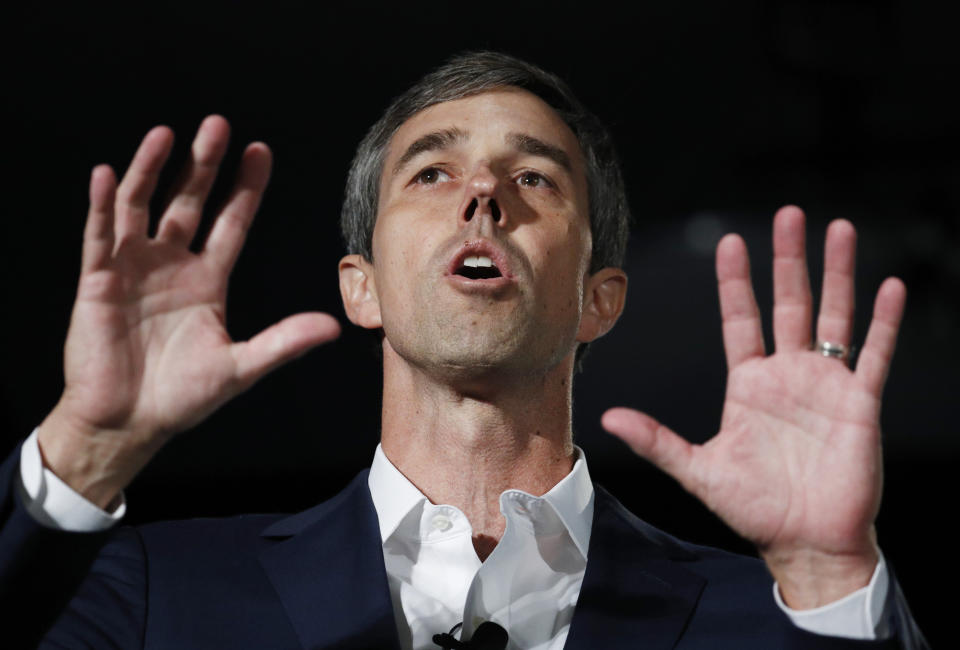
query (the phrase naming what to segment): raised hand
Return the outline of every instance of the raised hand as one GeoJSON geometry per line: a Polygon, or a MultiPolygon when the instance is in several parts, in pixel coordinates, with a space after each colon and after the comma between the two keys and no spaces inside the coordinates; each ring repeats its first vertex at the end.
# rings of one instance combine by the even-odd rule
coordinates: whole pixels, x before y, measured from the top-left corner
{"type": "Polygon", "coordinates": [[[173,144],[173,133],[167,127],[156,127],[146,135],[118,187],[113,171],[105,165],[94,168],[90,183],[90,207],[84,234],[81,275],[65,348],[65,390],[58,404],[39,429],[40,445],[46,464],[77,491],[101,506],[108,504],[172,435],[194,425],[272,369],[339,335],[339,325],[329,314],[305,313],[286,318],[245,342],[232,342],[224,323],[228,279],[269,179],[271,155],[265,144],[253,143],[244,152],[234,189],[218,215],[200,254],[188,250],[227,146],[230,127],[221,116],[209,116],[200,126],[181,182],[160,219],[155,237],[148,237],[149,203],[173,144]]]}
{"type": "MultiPolygon", "coordinates": [[[[703,502],[739,534],[755,544],[778,582],[786,604],[799,609],[815,607],[839,598],[867,584],[876,565],[877,555],[873,525],[880,504],[882,473],[879,421],[881,398],[907,294],[899,279],[887,278],[877,293],[872,321],[855,369],[812,348],[812,301],[806,262],[803,212],[792,206],[778,211],[774,223],[774,353],[766,356],[759,312],[753,293],[746,246],[740,237],[728,234],[717,247],[717,268],[725,350],[729,371],[725,401],[719,433],[703,445],[692,445],[650,416],[625,408],[610,409],[603,416],[603,426],[623,439],[635,452],[657,465],[703,502]]],[[[827,230],[822,297],[815,340],[850,347],[854,304],[855,230],[849,222],[837,220],[827,230]]]]}

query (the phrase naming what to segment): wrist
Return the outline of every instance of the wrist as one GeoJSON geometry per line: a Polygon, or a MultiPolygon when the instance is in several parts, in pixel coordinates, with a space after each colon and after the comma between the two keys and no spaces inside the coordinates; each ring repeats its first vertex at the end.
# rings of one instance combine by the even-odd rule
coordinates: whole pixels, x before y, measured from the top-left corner
{"type": "Polygon", "coordinates": [[[793,610],[809,610],[833,603],[869,585],[879,561],[879,553],[875,541],[875,533],[871,527],[868,541],[855,550],[841,553],[822,551],[817,549],[769,550],[760,552],[775,580],[784,603],[793,610]]]}
{"type": "Polygon", "coordinates": [[[94,427],[73,415],[59,403],[38,428],[38,445],[44,466],[76,492],[101,509],[109,511],[118,503],[122,491],[156,452],[151,445],[139,442],[140,437],[123,430],[94,427]]]}

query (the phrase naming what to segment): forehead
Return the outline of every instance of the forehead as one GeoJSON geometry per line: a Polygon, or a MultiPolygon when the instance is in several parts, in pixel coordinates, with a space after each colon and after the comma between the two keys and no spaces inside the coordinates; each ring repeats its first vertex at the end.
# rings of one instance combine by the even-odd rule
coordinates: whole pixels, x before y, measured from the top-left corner
{"type": "Polygon", "coordinates": [[[435,132],[455,130],[465,133],[468,141],[486,138],[505,141],[508,134],[519,134],[531,136],[561,149],[568,154],[574,175],[585,180],[585,170],[580,146],[572,130],[548,104],[534,94],[516,87],[505,87],[484,92],[459,99],[435,104],[413,115],[400,126],[390,141],[383,171],[384,178],[389,175],[396,162],[409,145],[424,135],[435,132]]]}

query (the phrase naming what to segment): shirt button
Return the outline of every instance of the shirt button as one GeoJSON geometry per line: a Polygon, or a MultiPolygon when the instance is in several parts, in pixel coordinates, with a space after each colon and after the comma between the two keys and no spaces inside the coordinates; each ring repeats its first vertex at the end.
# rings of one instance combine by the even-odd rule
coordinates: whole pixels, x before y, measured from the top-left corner
{"type": "Polygon", "coordinates": [[[448,530],[452,527],[452,523],[448,517],[441,515],[439,515],[433,518],[432,523],[433,528],[441,532],[444,532],[448,530]]]}

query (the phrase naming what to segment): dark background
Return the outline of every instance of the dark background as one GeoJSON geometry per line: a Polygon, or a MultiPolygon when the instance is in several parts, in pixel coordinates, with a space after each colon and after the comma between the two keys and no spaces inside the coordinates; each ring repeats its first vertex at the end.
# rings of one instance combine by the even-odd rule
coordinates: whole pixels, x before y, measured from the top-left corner
{"type": "MultiPolygon", "coordinates": [[[[612,129],[621,154],[635,220],[627,267],[631,282],[626,314],[617,328],[594,348],[575,386],[575,429],[595,476],[645,519],[691,540],[751,552],[688,495],[601,430],[598,417],[609,405],[631,405],[648,411],[692,440],[704,441],[717,429],[725,379],[711,250],[724,231],[743,233],[752,252],[758,298],[770,314],[770,216],[784,202],[807,209],[815,290],[824,228],[833,217],[850,218],[860,230],[857,340],[862,340],[875,289],[888,274],[907,281],[909,304],[883,410],[886,462],[885,500],[878,527],[882,546],[932,643],[944,638],[949,604],[955,602],[957,550],[948,524],[956,515],[954,474],[960,454],[955,428],[960,224],[957,21],[931,2],[659,2],[628,10],[595,3],[410,3],[318,9],[307,3],[244,8],[238,4],[155,4],[148,8],[99,10],[70,6],[6,11],[2,28],[3,192],[0,243],[4,297],[0,441],[9,451],[43,419],[62,389],[61,348],[75,286],[89,169],[102,161],[122,172],[144,132],[161,122],[178,133],[175,161],[183,161],[195,127],[210,111],[224,114],[234,126],[234,145],[212,205],[225,194],[243,142],[265,140],[275,151],[274,179],[232,280],[228,324],[235,338],[245,338],[292,312],[322,308],[343,319],[334,268],[342,251],[337,224],[343,184],[353,148],[392,97],[456,51],[481,48],[506,50],[561,74],[612,129]]],[[[379,427],[379,367],[369,335],[348,327],[339,341],[281,369],[164,450],[128,490],[129,521],[302,509],[334,493],[371,459],[379,427]]]]}

